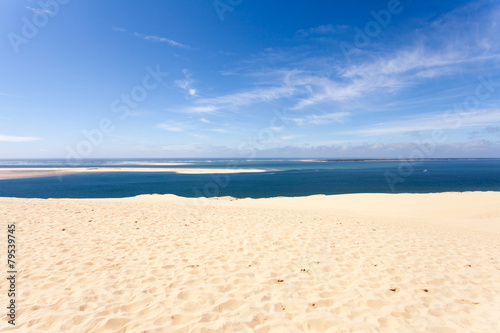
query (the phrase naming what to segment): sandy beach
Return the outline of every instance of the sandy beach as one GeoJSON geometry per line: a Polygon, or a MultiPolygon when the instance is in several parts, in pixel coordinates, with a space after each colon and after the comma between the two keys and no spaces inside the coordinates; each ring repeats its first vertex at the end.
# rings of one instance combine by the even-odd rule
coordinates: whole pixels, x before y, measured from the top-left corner
{"type": "MultiPolygon", "coordinates": [[[[233,173],[243,173],[266,172],[268,171],[262,169],[226,168],[165,168],[157,167],[153,168],[137,167],[102,167],[80,168],[49,168],[42,167],[38,168],[0,168],[0,180],[9,179],[34,178],[41,177],[48,177],[70,175],[75,174],[115,172],[170,172],[184,174],[210,174],[233,173]]],[[[157,164],[149,163],[144,163],[143,165],[175,165],[172,163],[157,164]]]]}
{"type": "MultiPolygon", "coordinates": [[[[121,199],[30,199],[0,198],[0,213],[6,234],[7,225],[15,223],[18,253],[17,301],[18,307],[15,328],[3,320],[0,331],[33,332],[442,332],[500,332],[500,192],[467,192],[431,194],[362,194],[261,199],[237,199],[229,197],[206,199],[191,199],[168,195],[146,195],[121,199]]],[[[7,306],[7,280],[1,279],[2,303],[7,306]]]]}

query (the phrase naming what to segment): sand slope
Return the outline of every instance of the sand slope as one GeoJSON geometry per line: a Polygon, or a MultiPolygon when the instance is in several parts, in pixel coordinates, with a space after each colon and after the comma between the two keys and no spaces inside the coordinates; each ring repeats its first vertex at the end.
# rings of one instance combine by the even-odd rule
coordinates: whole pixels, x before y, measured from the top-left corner
{"type": "MultiPolygon", "coordinates": [[[[16,222],[19,252],[19,313],[17,331],[26,332],[377,332],[498,332],[500,313],[500,193],[445,193],[416,195],[409,194],[391,195],[368,194],[337,196],[235,200],[231,198],[205,199],[189,199],[168,195],[152,195],[123,199],[24,199],[0,198],[0,216],[3,226],[16,222]]],[[[7,304],[6,281],[2,280],[2,304],[7,304]]],[[[13,328],[2,321],[0,331],[9,331],[13,328]]]]}

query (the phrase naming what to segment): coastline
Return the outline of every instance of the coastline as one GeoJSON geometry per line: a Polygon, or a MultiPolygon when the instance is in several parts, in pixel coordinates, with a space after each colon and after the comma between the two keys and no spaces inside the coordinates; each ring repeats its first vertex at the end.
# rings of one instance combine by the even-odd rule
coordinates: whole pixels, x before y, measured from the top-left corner
{"type": "Polygon", "coordinates": [[[491,160],[498,160],[498,158],[362,158],[342,159],[312,159],[300,160],[306,162],[407,162],[414,161],[412,162],[439,161],[473,161],[480,160],[478,161],[491,160]]]}
{"type": "Polygon", "coordinates": [[[146,195],[117,199],[32,199],[0,198],[0,213],[5,224],[16,223],[22,254],[22,282],[19,286],[19,313],[17,329],[28,331],[140,331],[144,330],[177,332],[200,331],[323,331],[328,332],[356,330],[403,331],[497,331],[500,308],[500,251],[498,244],[500,229],[500,192],[451,192],[428,194],[356,194],[240,199],[229,197],[203,198],[185,198],[172,195],[146,195]]]}

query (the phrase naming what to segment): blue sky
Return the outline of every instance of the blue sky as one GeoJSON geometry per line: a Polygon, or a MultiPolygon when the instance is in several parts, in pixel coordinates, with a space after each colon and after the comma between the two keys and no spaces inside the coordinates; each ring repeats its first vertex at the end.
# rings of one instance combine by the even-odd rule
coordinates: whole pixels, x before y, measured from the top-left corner
{"type": "Polygon", "coordinates": [[[152,1],[44,0],[39,1],[5,0],[0,17],[0,158],[203,157],[389,157],[404,158],[427,157],[500,157],[500,5],[495,1],[381,1],[187,0],[152,1]]]}

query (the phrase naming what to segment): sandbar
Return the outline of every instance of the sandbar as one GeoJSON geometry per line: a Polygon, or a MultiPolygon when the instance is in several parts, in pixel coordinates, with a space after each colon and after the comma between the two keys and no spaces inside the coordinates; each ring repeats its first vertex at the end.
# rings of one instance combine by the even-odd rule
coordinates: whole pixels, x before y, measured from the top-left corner
{"type": "Polygon", "coordinates": [[[135,168],[131,167],[101,167],[79,168],[0,168],[0,180],[13,179],[47,177],[59,176],[75,174],[81,174],[99,172],[168,172],[184,174],[211,174],[234,173],[246,173],[267,172],[270,170],[256,169],[234,168],[162,168],[158,167],[152,168],[144,168],[139,167],[135,168]]]}

